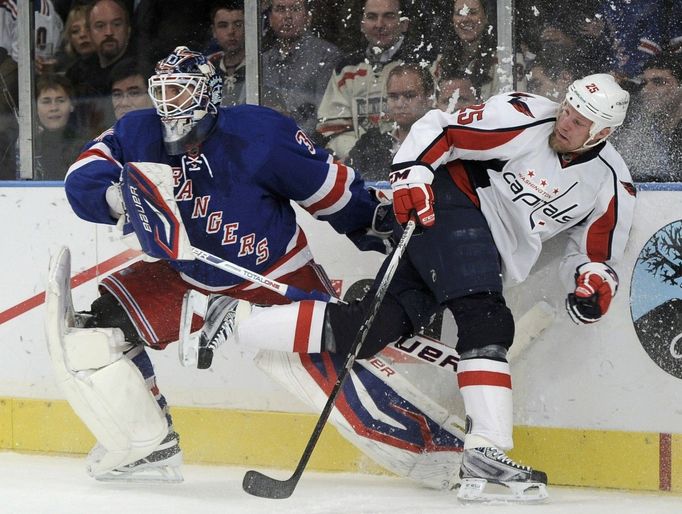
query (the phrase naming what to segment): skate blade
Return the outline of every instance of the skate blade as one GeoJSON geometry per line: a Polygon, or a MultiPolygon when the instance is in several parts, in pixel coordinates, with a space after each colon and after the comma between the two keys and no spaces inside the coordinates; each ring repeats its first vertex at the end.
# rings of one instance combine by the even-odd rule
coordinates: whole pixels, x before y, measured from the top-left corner
{"type": "Polygon", "coordinates": [[[150,466],[146,467],[139,467],[132,470],[113,470],[93,477],[98,481],[105,482],[144,483],[180,483],[184,481],[184,478],[179,467],[165,466],[150,466]]]}
{"type": "Polygon", "coordinates": [[[492,503],[494,502],[505,503],[509,502],[531,504],[547,502],[548,496],[547,489],[545,484],[534,482],[489,482],[484,479],[467,478],[461,480],[460,484],[456,485],[457,490],[457,499],[463,503],[492,503]]]}

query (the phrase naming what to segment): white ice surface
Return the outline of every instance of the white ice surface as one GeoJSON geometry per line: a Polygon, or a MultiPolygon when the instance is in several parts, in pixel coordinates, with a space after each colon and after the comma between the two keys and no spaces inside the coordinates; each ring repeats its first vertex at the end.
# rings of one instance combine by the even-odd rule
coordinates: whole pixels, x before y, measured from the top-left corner
{"type": "MultiPolygon", "coordinates": [[[[230,467],[184,465],[185,483],[172,485],[107,483],[96,482],[85,474],[83,458],[75,458],[27,455],[0,451],[0,514],[97,514],[104,513],[127,514],[218,514],[297,514],[301,513],[378,514],[419,514],[448,512],[510,514],[524,513],[551,514],[661,514],[682,512],[682,496],[662,493],[639,493],[578,488],[549,487],[550,501],[544,504],[528,506],[505,504],[485,505],[459,505],[453,493],[420,488],[403,479],[351,474],[328,474],[305,472],[292,497],[285,500],[270,500],[252,497],[241,490],[241,482],[245,469],[230,467]]],[[[276,478],[287,479],[290,471],[277,470],[267,473],[276,478]]]]}

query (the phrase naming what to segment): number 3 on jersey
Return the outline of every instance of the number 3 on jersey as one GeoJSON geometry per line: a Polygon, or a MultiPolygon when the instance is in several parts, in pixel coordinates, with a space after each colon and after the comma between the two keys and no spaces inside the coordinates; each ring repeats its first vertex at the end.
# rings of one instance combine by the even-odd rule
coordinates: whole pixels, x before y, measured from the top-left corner
{"type": "Polygon", "coordinates": [[[481,104],[473,105],[461,108],[457,117],[457,120],[460,125],[467,125],[475,121],[480,121],[483,117],[483,110],[486,104],[481,104]]]}

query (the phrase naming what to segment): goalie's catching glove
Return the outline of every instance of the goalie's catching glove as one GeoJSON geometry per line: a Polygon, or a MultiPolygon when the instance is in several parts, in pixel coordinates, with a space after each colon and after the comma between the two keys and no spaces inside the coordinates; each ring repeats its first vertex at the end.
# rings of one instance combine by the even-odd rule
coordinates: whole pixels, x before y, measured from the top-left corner
{"type": "Polygon", "coordinates": [[[420,224],[425,227],[431,227],[435,222],[435,216],[433,208],[434,197],[431,185],[434,176],[432,171],[427,166],[421,165],[414,165],[407,168],[398,169],[390,173],[389,178],[393,192],[393,206],[396,218],[401,225],[405,225],[410,220],[410,213],[414,211],[420,224]]]}
{"type": "Polygon", "coordinates": [[[575,277],[576,287],[574,292],[569,294],[566,301],[566,307],[569,315],[576,324],[588,324],[598,321],[607,311],[618,287],[618,277],[615,271],[607,264],[596,262],[590,262],[577,267],[575,277]]]}

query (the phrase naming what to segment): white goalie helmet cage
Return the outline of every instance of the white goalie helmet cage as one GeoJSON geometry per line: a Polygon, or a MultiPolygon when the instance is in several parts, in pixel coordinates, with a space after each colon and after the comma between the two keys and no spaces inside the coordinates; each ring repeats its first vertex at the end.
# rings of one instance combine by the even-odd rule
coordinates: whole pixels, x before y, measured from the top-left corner
{"type": "Polygon", "coordinates": [[[169,56],[157,63],[154,75],[149,78],[148,91],[151,98],[164,126],[164,141],[173,148],[172,154],[180,151],[182,144],[196,139],[201,140],[199,133],[191,137],[190,132],[205,119],[215,117],[222,98],[222,78],[219,71],[210,63],[204,55],[182,46],[176,48],[169,56]]]}
{"type": "MultiPolygon", "coordinates": [[[[588,138],[589,142],[602,130],[606,128],[614,129],[624,123],[629,103],[629,93],[620,87],[612,75],[606,74],[593,74],[577,80],[569,86],[566,94],[565,101],[581,114],[592,122],[588,138]]],[[[601,142],[605,137],[598,141],[584,147],[593,146],[601,142]]]]}

